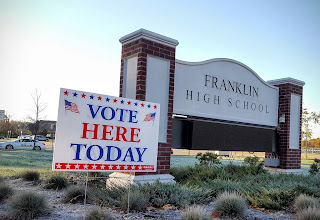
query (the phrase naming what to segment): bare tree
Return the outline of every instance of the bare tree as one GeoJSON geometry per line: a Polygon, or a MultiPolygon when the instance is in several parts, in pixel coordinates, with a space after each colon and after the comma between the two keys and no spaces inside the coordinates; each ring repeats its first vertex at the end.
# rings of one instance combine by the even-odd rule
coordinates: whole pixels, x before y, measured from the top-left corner
{"type": "Polygon", "coordinates": [[[34,93],[31,94],[31,96],[33,100],[34,108],[33,113],[34,111],[34,117],[30,116],[28,116],[29,120],[32,120],[30,121],[34,122],[34,135],[36,135],[38,131],[38,127],[39,119],[41,119],[42,115],[42,114],[47,107],[47,103],[43,102],[42,97],[41,91],[38,91],[36,88],[34,92],[34,93]]]}

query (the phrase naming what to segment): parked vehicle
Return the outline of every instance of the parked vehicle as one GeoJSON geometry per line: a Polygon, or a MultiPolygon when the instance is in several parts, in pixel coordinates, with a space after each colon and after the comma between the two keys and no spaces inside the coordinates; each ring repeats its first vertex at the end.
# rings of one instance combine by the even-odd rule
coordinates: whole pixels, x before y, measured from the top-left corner
{"type": "Polygon", "coordinates": [[[4,136],[0,136],[0,139],[4,139],[4,136]]]}
{"type": "Polygon", "coordinates": [[[49,138],[46,137],[42,135],[36,135],[36,138],[34,139],[41,141],[49,141],[49,138]]]}
{"type": "Polygon", "coordinates": [[[37,140],[29,139],[25,139],[21,138],[23,139],[17,139],[13,141],[7,142],[1,142],[0,145],[0,149],[11,149],[28,150],[45,150],[46,146],[45,143],[41,142],[37,140]]]}

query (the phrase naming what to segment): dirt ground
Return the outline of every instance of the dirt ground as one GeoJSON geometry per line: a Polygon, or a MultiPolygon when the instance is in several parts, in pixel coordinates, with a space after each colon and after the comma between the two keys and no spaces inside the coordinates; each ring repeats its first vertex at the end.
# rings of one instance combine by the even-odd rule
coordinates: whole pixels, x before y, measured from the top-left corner
{"type": "MultiPolygon", "coordinates": [[[[63,201],[66,190],[49,190],[42,187],[41,182],[30,182],[19,179],[10,178],[4,181],[12,187],[13,187],[16,195],[25,192],[35,192],[40,195],[44,196],[48,204],[48,210],[45,211],[46,215],[37,218],[37,220],[78,220],[83,219],[87,212],[95,208],[99,208],[99,206],[88,204],[85,206],[79,203],[77,204],[64,203],[63,201]]],[[[174,207],[167,209],[148,207],[146,212],[142,213],[130,213],[128,214],[117,209],[104,208],[101,210],[111,212],[115,220],[125,219],[132,220],[154,219],[163,220],[181,220],[180,215],[183,209],[178,209],[174,207]]],[[[271,212],[263,209],[256,209],[250,208],[245,212],[245,216],[241,219],[248,219],[252,220],[256,219],[269,220],[287,220],[294,219],[294,214],[286,211],[275,211],[271,212]]],[[[0,219],[6,219],[6,214],[9,207],[6,203],[0,204],[0,219]]],[[[212,212],[214,204],[204,205],[204,207],[210,212],[212,212]]],[[[240,219],[238,218],[220,217],[219,219],[240,219]]]]}

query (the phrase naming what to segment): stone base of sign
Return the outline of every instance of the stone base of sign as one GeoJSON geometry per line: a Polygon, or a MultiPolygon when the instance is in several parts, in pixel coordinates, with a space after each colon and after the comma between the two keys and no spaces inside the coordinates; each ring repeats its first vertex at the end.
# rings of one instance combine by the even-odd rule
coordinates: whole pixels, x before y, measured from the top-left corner
{"type": "Polygon", "coordinates": [[[269,171],[272,174],[278,174],[282,173],[287,174],[298,174],[303,175],[305,174],[303,170],[301,169],[284,169],[269,167],[265,167],[265,169],[269,171]]]}
{"type": "Polygon", "coordinates": [[[108,186],[113,185],[118,185],[137,184],[154,183],[155,181],[159,181],[162,183],[175,183],[174,178],[172,175],[168,174],[145,175],[138,175],[138,176],[127,174],[129,173],[122,173],[116,172],[111,174],[110,174],[109,178],[106,182],[107,187],[108,186]]]}

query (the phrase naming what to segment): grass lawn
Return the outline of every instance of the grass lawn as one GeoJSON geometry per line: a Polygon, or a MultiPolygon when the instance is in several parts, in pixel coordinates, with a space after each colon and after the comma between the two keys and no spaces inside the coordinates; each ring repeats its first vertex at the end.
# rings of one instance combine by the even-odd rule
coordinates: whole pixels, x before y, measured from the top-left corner
{"type": "Polygon", "coordinates": [[[52,152],[48,151],[37,151],[15,150],[11,151],[5,150],[0,150],[0,175],[5,176],[16,176],[22,171],[26,169],[32,169],[37,170],[42,173],[47,172],[51,170],[52,152]]]}
{"type": "MultiPolygon", "coordinates": [[[[0,150],[0,175],[5,176],[17,176],[22,170],[27,169],[33,169],[37,170],[42,173],[46,173],[51,172],[52,155],[52,151],[37,151],[15,150],[11,151],[5,150],[0,150]]],[[[193,166],[197,161],[196,156],[178,155],[171,155],[171,167],[188,166],[193,166]]],[[[236,165],[241,165],[244,159],[240,157],[232,158],[224,157],[220,160],[222,164],[227,164],[231,162],[236,165]]],[[[302,160],[302,169],[307,173],[313,160],[302,160]]]]}

